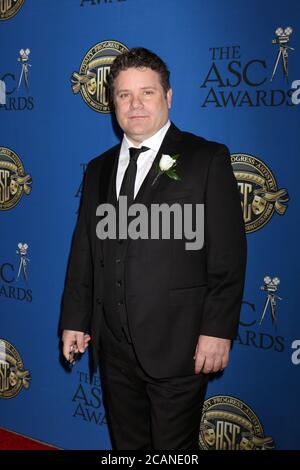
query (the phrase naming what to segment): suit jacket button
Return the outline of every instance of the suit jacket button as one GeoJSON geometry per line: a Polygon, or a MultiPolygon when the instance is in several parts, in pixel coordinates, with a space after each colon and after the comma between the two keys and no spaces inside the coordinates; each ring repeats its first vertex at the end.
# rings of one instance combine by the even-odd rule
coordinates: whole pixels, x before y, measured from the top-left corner
{"type": "Polygon", "coordinates": [[[97,304],[101,305],[102,303],[101,299],[100,298],[96,298],[96,300],[97,304]]]}

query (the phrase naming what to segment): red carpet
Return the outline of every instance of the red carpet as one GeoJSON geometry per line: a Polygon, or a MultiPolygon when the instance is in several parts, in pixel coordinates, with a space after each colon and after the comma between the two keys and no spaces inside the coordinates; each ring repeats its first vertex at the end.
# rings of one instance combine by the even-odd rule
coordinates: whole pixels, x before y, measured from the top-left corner
{"type": "Polygon", "coordinates": [[[58,450],[58,448],[54,447],[21,435],[0,428],[0,450],[58,450]]]}

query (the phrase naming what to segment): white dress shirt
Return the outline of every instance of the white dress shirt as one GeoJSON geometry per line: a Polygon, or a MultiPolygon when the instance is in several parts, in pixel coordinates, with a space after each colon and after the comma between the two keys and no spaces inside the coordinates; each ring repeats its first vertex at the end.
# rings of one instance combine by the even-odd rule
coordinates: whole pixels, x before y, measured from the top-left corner
{"type": "MultiPolygon", "coordinates": [[[[170,121],[168,120],[166,124],[156,133],[152,136],[141,143],[139,147],[146,146],[150,149],[140,154],[137,163],[137,172],[135,181],[134,196],[135,198],[142,184],[152,165],[166,133],[170,126],[170,121]]],[[[116,183],[116,188],[117,198],[119,197],[122,181],[130,159],[128,147],[137,147],[131,143],[126,134],[124,134],[119,156],[116,183]]]]}

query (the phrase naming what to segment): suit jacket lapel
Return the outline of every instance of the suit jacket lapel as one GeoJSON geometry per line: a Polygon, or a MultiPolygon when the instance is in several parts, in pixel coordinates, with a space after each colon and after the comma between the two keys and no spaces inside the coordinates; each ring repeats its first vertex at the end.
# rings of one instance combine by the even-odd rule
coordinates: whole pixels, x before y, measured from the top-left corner
{"type": "MultiPolygon", "coordinates": [[[[120,150],[120,145],[118,145],[107,155],[101,158],[105,159],[104,160],[99,174],[99,205],[105,203],[111,203],[116,207],[117,200],[116,197],[116,176],[118,165],[118,158],[120,150]]],[[[99,249],[101,258],[103,259],[107,246],[106,240],[102,240],[98,239],[98,243],[96,245],[99,249]]]]}
{"type": "Polygon", "coordinates": [[[108,202],[115,204],[116,202],[116,177],[118,165],[118,158],[120,150],[120,145],[116,146],[111,153],[105,157],[102,157],[106,160],[103,163],[99,176],[99,196],[100,204],[108,202]]]}
{"type": "Polygon", "coordinates": [[[143,203],[147,201],[152,198],[151,196],[157,191],[160,185],[162,175],[157,178],[154,184],[152,184],[157,174],[157,167],[160,160],[163,154],[173,155],[178,153],[178,149],[179,143],[182,137],[181,132],[172,122],[165,136],[159,149],[152,165],[139,190],[134,201],[136,203],[143,203]]]}

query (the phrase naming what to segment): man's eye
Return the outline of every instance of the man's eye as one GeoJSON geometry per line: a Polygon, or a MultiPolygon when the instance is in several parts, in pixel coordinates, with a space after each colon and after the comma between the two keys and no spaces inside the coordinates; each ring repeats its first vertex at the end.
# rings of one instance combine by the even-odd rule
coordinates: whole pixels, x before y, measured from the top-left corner
{"type": "Polygon", "coordinates": [[[129,94],[127,93],[122,93],[119,95],[121,99],[127,98],[129,94]]]}
{"type": "Polygon", "coordinates": [[[145,90],[144,93],[146,95],[152,95],[153,94],[153,90],[145,90]]]}

